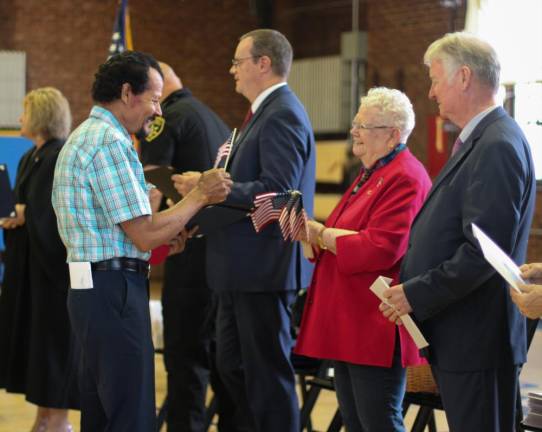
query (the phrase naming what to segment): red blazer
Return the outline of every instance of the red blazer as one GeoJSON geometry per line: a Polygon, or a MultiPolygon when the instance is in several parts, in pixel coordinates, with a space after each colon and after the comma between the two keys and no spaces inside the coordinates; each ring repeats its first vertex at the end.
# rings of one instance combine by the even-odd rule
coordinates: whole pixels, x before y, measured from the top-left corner
{"type": "MultiPolygon", "coordinates": [[[[357,235],[337,237],[337,254],[327,251],[321,251],[316,258],[317,263],[309,290],[295,352],[306,356],[343,361],[356,364],[391,367],[396,331],[396,326],[383,317],[378,308],[380,301],[368,288],[380,274],[397,281],[401,260],[407,249],[410,227],[430,188],[431,182],[424,167],[406,148],[389,163],[374,172],[370,178],[355,195],[351,197],[351,192],[360,177],[354,181],[326,222],[326,226],[358,231],[357,235]]],[[[411,338],[403,327],[399,326],[403,366],[419,364],[424,362],[411,338]]]]}

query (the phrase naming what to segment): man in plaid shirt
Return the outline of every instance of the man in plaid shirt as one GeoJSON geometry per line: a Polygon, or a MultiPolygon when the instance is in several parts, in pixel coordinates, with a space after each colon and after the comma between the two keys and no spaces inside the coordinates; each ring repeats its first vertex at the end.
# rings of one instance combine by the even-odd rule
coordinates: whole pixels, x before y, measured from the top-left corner
{"type": "Polygon", "coordinates": [[[95,104],[88,119],[73,132],[60,153],[56,167],[52,198],[61,237],[67,249],[71,281],[68,304],[71,323],[82,349],[81,376],[81,430],[94,432],[106,430],[140,432],[155,431],[154,362],[148,302],[148,266],[149,250],[169,241],[174,251],[182,250],[186,236],[185,223],[205,205],[222,201],[230,191],[231,181],[223,170],[208,170],[193,193],[168,210],[153,214],[142,168],[130,138],[131,134],[149,126],[155,116],[161,114],[160,101],[163,86],[162,71],[153,56],[138,52],[125,52],[112,57],[98,69],[92,89],[92,96],[95,104]]]}

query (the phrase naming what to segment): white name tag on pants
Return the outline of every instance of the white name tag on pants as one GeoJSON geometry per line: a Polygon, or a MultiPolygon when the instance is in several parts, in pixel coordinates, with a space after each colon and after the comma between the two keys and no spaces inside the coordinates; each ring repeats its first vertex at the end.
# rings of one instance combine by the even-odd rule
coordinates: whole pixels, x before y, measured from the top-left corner
{"type": "Polygon", "coordinates": [[[71,289],[93,289],[93,283],[91,267],[91,262],[68,262],[69,268],[71,289]]]}

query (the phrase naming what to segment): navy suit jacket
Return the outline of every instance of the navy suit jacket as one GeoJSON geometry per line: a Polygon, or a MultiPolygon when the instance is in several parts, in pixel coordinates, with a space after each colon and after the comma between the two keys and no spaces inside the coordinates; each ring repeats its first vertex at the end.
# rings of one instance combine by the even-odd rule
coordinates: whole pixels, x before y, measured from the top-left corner
{"type": "MultiPolygon", "coordinates": [[[[234,144],[228,168],[234,182],[232,190],[225,204],[251,207],[255,196],[267,192],[281,192],[296,188],[302,192],[305,209],[312,217],[315,182],[315,144],[311,125],[303,105],[286,85],[272,92],[263,102],[234,144]]],[[[243,291],[277,291],[298,289],[309,286],[313,266],[303,257],[299,242],[285,242],[282,238],[278,223],[273,223],[257,234],[248,217],[208,236],[207,259],[207,276],[210,287],[216,290],[243,291]]]]}
{"type": "Polygon", "coordinates": [[[400,278],[404,285],[405,294],[429,343],[429,361],[443,370],[456,371],[470,371],[522,363],[526,360],[525,320],[511,301],[506,283],[484,259],[477,241],[472,235],[471,222],[475,223],[493,239],[518,264],[524,264],[535,199],[536,185],[529,145],[517,124],[499,107],[483,118],[459,151],[450,159],[437,178],[412,227],[408,250],[402,265],[400,278]]]}

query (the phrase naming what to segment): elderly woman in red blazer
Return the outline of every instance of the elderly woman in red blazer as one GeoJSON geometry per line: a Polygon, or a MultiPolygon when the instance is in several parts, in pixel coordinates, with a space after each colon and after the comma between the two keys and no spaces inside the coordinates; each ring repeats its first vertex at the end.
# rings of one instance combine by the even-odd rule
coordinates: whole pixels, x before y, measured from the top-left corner
{"type": "Polygon", "coordinates": [[[430,188],[431,182],[423,166],[406,147],[406,142],[415,124],[412,106],[406,95],[399,91],[385,88],[373,88],[361,100],[361,106],[352,124],[353,152],[362,162],[361,172],[347,191],[324,225],[314,221],[309,221],[309,240],[315,252],[316,267],[308,294],[295,353],[317,358],[333,360],[338,402],[348,432],[404,431],[401,406],[405,388],[405,366],[420,364],[422,360],[414,343],[403,327],[398,327],[384,318],[378,308],[380,301],[368,288],[380,274],[397,281],[401,259],[407,250],[410,227],[430,188]]]}

